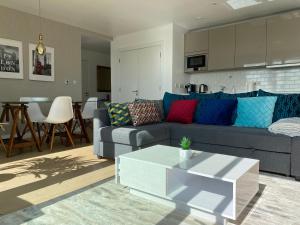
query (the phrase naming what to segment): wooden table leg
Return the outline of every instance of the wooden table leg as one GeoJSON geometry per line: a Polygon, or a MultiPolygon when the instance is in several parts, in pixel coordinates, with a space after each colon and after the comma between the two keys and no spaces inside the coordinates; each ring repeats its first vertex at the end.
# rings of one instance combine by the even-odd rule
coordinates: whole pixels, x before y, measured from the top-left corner
{"type": "MultiPolygon", "coordinates": [[[[20,111],[22,114],[22,110],[18,107],[16,107],[10,106],[10,110],[12,117],[15,117],[15,114],[14,112],[17,110],[18,110],[18,115],[16,115],[18,117],[18,121],[19,121],[19,115],[20,111]]],[[[18,123],[17,124],[16,129],[16,133],[18,137],[19,138],[21,138],[22,137],[19,130],[18,125],[18,123]]]]}
{"type": "Polygon", "coordinates": [[[83,137],[86,139],[86,143],[90,143],[90,140],[87,133],[86,129],[85,124],[82,117],[81,108],[79,104],[78,103],[76,107],[76,103],[75,105],[75,119],[76,117],[79,121],[79,123],[82,133],[83,133],[83,137]]]}
{"type": "Polygon", "coordinates": [[[7,114],[7,110],[8,110],[6,105],[3,105],[3,110],[1,114],[0,121],[0,122],[4,122],[4,118],[5,119],[7,114]]]}
{"type": "Polygon", "coordinates": [[[39,152],[41,152],[42,151],[40,146],[38,138],[36,136],[35,132],[33,128],[32,123],[28,114],[27,110],[27,106],[22,106],[24,107],[23,111],[25,118],[25,122],[28,127],[30,130],[32,137],[34,140],[36,146],[39,152]]]}
{"type": "Polygon", "coordinates": [[[20,109],[17,108],[14,112],[12,119],[13,121],[10,137],[8,142],[8,146],[6,154],[7,157],[10,157],[14,144],[14,138],[17,132],[16,133],[18,121],[19,119],[19,115],[20,109]]]}

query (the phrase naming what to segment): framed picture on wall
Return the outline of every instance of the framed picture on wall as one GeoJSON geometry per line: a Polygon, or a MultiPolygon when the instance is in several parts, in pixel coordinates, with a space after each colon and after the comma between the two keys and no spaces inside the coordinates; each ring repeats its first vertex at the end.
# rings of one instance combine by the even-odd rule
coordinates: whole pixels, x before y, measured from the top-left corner
{"type": "Polygon", "coordinates": [[[5,39],[0,38],[0,78],[21,79],[23,79],[23,59],[22,46],[22,42],[13,40],[5,39]]]}
{"type": "Polygon", "coordinates": [[[35,44],[29,44],[29,79],[31,80],[46,81],[53,81],[55,80],[54,67],[54,48],[53,48],[46,46],[46,53],[43,55],[37,55],[35,50],[36,46],[35,44]]]}

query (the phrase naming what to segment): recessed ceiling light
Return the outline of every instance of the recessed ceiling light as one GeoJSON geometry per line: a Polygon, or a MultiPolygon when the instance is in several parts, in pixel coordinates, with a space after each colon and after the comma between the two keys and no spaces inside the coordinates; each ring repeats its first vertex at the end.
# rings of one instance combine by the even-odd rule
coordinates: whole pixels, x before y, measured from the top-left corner
{"type": "Polygon", "coordinates": [[[226,2],[229,6],[235,10],[248,7],[251,6],[257,5],[262,3],[261,1],[257,0],[227,0],[226,2]]]}

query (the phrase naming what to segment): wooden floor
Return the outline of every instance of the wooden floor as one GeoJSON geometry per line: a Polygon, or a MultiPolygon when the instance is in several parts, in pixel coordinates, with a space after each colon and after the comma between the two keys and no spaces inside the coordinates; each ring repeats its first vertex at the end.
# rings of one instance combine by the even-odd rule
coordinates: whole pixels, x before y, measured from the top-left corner
{"type": "Polygon", "coordinates": [[[5,214],[33,205],[38,204],[73,191],[84,187],[110,177],[114,176],[114,162],[104,159],[97,159],[92,152],[92,146],[81,145],[77,143],[75,150],[57,144],[54,150],[51,154],[45,145],[43,152],[38,152],[33,149],[27,149],[21,154],[14,155],[14,157],[6,158],[3,151],[0,152],[0,215],[5,214]]]}

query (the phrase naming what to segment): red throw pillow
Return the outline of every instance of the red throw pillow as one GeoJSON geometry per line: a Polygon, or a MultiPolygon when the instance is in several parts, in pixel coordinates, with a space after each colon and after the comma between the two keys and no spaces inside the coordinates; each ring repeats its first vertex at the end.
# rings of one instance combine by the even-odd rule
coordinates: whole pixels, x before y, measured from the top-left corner
{"type": "Polygon", "coordinates": [[[166,122],[177,122],[187,124],[189,124],[193,122],[194,112],[195,112],[198,101],[196,100],[178,100],[173,102],[170,108],[170,110],[166,120],[168,121],[166,122]]]}

